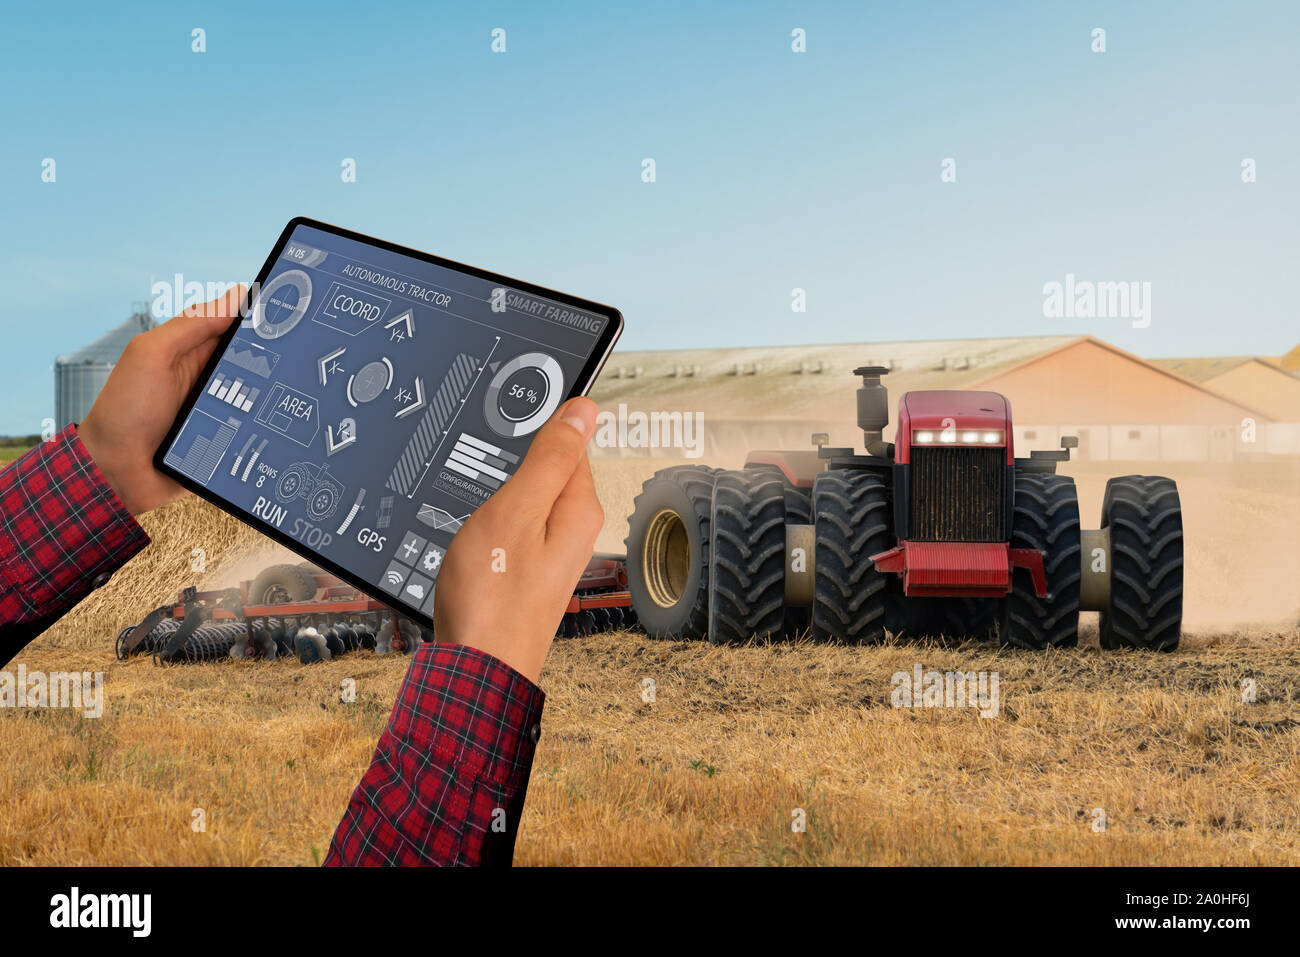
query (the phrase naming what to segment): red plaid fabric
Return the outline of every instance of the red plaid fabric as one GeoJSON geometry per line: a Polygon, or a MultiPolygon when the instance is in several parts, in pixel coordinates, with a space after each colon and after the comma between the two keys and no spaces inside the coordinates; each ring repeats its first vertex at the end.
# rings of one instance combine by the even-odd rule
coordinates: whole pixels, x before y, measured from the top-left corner
{"type": "MultiPolygon", "coordinates": [[[[544,695],[535,685],[490,655],[467,647],[426,643],[417,651],[371,765],[352,796],[327,856],[326,864],[510,864],[537,739],[544,695]]],[[[71,427],[0,471],[0,666],[6,662],[149,542],[149,538],[118,500],[71,427]]]]}
{"type": "Polygon", "coordinates": [[[89,593],[106,582],[111,574],[151,541],[116,496],[71,426],[0,470],[0,665],[4,664],[89,593]]]}
{"type": "Polygon", "coordinates": [[[326,858],[325,865],[509,865],[540,728],[544,693],[528,680],[490,655],[465,646],[425,643],[415,655],[370,766],[350,800],[326,858]]]}

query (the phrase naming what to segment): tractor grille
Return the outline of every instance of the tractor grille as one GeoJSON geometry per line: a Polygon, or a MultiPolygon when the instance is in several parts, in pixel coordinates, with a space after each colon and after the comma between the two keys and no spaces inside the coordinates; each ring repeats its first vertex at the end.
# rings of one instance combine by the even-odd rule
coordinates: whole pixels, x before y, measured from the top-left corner
{"type": "Polygon", "coordinates": [[[913,447],[911,451],[910,508],[909,538],[920,541],[990,542],[1007,540],[1005,511],[1006,451],[1001,447],[913,447]]]}

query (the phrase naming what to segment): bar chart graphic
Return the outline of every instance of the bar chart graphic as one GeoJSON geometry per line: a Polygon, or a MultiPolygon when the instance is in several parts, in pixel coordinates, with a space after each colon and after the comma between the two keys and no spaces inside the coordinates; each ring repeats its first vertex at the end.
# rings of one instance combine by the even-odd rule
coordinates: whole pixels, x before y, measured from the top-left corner
{"type": "Polygon", "coordinates": [[[219,372],[213,379],[207,391],[208,393],[242,411],[247,412],[251,410],[254,402],[260,393],[260,389],[247,385],[242,377],[232,378],[224,372],[219,372]]]}
{"type": "Polygon", "coordinates": [[[467,433],[462,432],[442,465],[447,468],[494,490],[510,477],[510,468],[519,463],[519,457],[492,444],[467,433]]]}
{"type": "Polygon", "coordinates": [[[191,412],[175,442],[165,458],[166,463],[197,482],[204,483],[210,481],[241,424],[237,418],[231,417],[224,421],[196,409],[191,412]]]}

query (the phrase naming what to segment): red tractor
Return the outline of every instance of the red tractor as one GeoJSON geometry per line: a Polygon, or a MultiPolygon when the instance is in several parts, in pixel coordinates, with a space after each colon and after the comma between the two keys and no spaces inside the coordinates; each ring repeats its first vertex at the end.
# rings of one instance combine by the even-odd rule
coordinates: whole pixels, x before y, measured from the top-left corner
{"type": "Polygon", "coordinates": [[[882,440],[890,410],[881,367],[861,367],[856,416],[865,437],[865,454],[825,445],[825,435],[813,436],[814,450],[751,452],[741,471],[688,466],[660,470],[644,484],[630,519],[627,562],[633,610],[650,635],[734,642],[810,632],[814,638],[864,644],[894,634],[995,635],[1005,644],[1032,649],[1077,645],[1079,610],[1098,610],[1102,647],[1174,650],[1180,638],[1184,549],[1177,484],[1165,477],[1130,475],[1108,480],[1099,530],[1081,530],[1074,479],[1055,472],[1078,439],[1064,436],[1059,450],[1014,457],[1010,403],[998,393],[970,391],[914,391],[903,394],[895,443],[882,440]]]}

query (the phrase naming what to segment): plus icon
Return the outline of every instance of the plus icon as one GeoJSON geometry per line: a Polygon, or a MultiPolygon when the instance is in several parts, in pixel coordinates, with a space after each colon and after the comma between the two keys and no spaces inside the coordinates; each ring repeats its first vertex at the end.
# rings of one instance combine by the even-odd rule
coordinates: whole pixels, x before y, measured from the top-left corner
{"type": "Polygon", "coordinates": [[[420,552],[413,542],[408,542],[404,544],[403,549],[404,554],[408,562],[413,562],[415,556],[420,552]]]}

